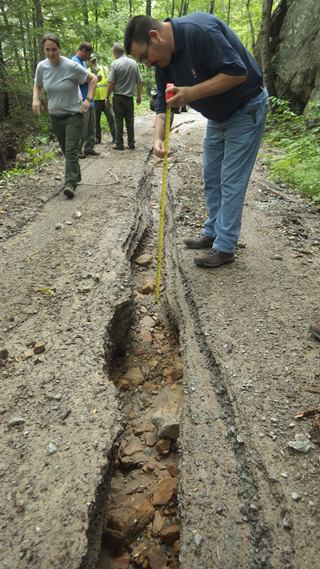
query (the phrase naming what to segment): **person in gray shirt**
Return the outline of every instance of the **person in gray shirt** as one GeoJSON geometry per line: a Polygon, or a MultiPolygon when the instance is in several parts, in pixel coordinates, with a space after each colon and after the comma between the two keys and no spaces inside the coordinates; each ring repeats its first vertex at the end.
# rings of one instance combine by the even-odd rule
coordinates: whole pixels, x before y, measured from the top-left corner
{"type": "Polygon", "coordinates": [[[79,141],[81,137],[83,125],[83,116],[87,111],[94,93],[95,87],[97,81],[96,77],[77,63],[61,55],[61,47],[59,39],[53,34],[48,33],[43,36],[42,44],[46,59],[37,64],[34,83],[32,110],[39,115],[42,107],[40,96],[43,88],[47,94],[48,108],[51,126],[57,138],[65,157],[65,166],[64,195],[69,199],[73,198],[76,187],[81,180],[79,160],[79,141]],[[88,81],[88,96],[83,102],[79,86],[88,81]]]}
{"type": "Polygon", "coordinates": [[[115,143],[112,147],[116,150],[124,150],[123,129],[124,121],[127,129],[128,146],[130,150],[135,148],[134,131],[134,97],[135,93],[137,105],[141,103],[142,82],[138,66],[136,62],[124,54],[124,47],[119,43],[115,43],[113,47],[113,54],[115,59],[110,66],[109,71],[108,80],[109,80],[107,93],[106,104],[110,104],[110,96],[113,91],[113,108],[115,120],[115,143]]]}

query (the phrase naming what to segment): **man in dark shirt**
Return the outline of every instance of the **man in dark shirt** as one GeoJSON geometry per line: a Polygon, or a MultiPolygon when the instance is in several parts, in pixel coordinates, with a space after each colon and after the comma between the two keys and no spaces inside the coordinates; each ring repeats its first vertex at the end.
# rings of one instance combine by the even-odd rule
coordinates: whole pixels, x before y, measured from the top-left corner
{"type": "Polygon", "coordinates": [[[232,30],[221,20],[207,13],[195,13],[181,18],[169,18],[162,22],[147,16],[136,16],[129,21],[125,33],[125,51],[147,66],[154,66],[158,92],[154,141],[154,153],[161,158],[164,154],[165,112],[166,105],[165,96],[166,82],[174,83],[174,95],[169,102],[170,106],[188,105],[203,114],[208,120],[204,143],[203,168],[208,215],[202,237],[186,238],[185,243],[189,249],[210,249],[194,259],[198,267],[213,268],[234,261],[234,251],[239,239],[244,198],[263,133],[268,102],[268,94],[263,85],[262,73],[257,63],[232,30]]]}

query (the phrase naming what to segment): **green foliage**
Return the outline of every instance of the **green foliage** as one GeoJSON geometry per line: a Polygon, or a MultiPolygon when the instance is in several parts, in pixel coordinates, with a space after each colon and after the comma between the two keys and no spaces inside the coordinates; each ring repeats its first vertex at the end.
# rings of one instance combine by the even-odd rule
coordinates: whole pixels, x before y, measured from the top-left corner
{"type": "MultiPolygon", "coordinates": [[[[272,179],[281,181],[311,197],[316,203],[320,203],[320,186],[319,182],[320,162],[320,126],[311,127],[307,125],[303,117],[297,115],[289,109],[289,105],[287,101],[271,97],[272,112],[268,118],[265,139],[268,146],[268,162],[272,179]]],[[[314,105],[319,111],[320,117],[320,102],[314,105]]]]}
{"type": "Polygon", "coordinates": [[[50,142],[49,137],[45,135],[37,135],[33,136],[29,136],[25,144],[22,151],[17,155],[15,167],[0,173],[0,179],[2,178],[8,180],[20,175],[32,174],[36,172],[39,167],[52,161],[57,155],[57,145],[50,142]]]}

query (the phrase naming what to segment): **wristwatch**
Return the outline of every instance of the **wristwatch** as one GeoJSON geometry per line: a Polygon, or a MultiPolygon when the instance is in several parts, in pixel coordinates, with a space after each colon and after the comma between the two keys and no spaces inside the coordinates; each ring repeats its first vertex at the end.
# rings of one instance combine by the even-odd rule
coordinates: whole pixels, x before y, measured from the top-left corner
{"type": "Polygon", "coordinates": [[[86,101],[87,99],[90,103],[93,102],[93,98],[86,97],[86,101]]]}

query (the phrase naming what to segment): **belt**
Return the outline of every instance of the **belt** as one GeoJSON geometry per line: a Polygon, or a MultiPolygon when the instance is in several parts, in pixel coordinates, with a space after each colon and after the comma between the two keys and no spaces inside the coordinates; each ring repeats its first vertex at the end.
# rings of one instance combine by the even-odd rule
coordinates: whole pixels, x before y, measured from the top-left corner
{"type": "Polygon", "coordinates": [[[237,110],[241,109],[244,106],[252,99],[256,97],[261,93],[263,89],[263,85],[261,85],[258,87],[252,92],[241,100],[239,106],[238,104],[237,110]]]}

